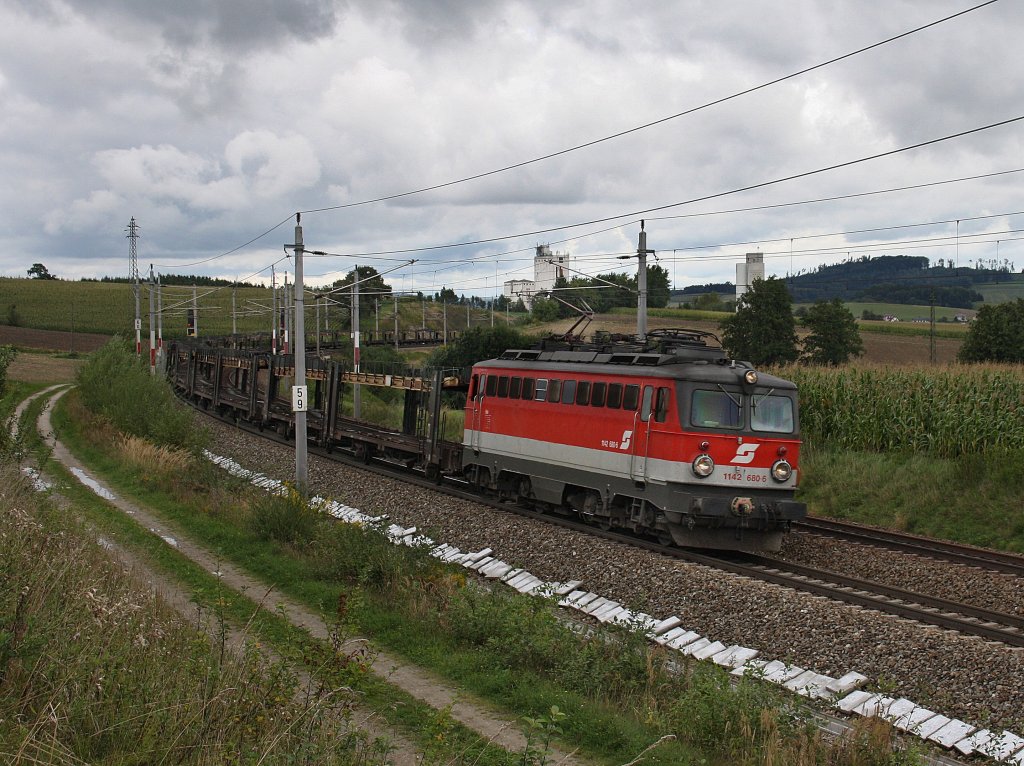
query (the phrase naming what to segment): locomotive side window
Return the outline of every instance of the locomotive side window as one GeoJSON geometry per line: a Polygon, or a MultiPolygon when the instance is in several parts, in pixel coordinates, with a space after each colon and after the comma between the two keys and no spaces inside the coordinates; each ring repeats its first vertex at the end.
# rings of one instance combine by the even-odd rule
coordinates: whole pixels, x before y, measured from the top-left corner
{"type": "Polygon", "coordinates": [[[565,380],[562,386],[561,402],[564,404],[572,404],[574,400],[576,391],[577,383],[575,380],[565,380]]]}
{"type": "Polygon", "coordinates": [[[549,382],[547,396],[547,401],[556,403],[559,401],[561,390],[561,380],[557,379],[551,379],[549,382]]]}
{"type": "Polygon", "coordinates": [[[525,400],[531,400],[534,398],[535,386],[535,379],[527,377],[523,379],[521,398],[525,400]]]}
{"type": "Polygon", "coordinates": [[[740,394],[724,391],[694,390],[691,401],[691,424],[700,427],[738,429],[743,423],[740,394]]]}
{"type": "Polygon", "coordinates": [[[790,398],[783,396],[755,395],[750,398],[751,404],[751,430],[781,433],[792,433],[794,429],[793,403],[790,398]]]}
{"type": "Polygon", "coordinates": [[[607,407],[617,409],[621,407],[622,403],[623,384],[613,383],[608,385],[607,407]]]}
{"type": "Polygon", "coordinates": [[[510,381],[509,397],[516,399],[520,398],[522,391],[522,378],[518,377],[512,377],[510,381]]]}
{"type": "Polygon", "coordinates": [[[479,390],[479,375],[475,374],[472,375],[470,389],[468,395],[470,400],[476,400],[479,390]]]}
{"type": "Polygon", "coordinates": [[[593,385],[591,400],[591,405],[597,407],[601,407],[605,405],[607,384],[603,382],[595,382],[593,385]]]}
{"type": "Polygon", "coordinates": [[[498,380],[497,391],[498,398],[507,398],[509,390],[509,380],[508,376],[500,376],[498,380]]]}
{"type": "Polygon", "coordinates": [[[639,401],[639,385],[626,385],[624,391],[623,401],[622,405],[625,410],[636,411],[639,401]]]}
{"type": "Polygon", "coordinates": [[[643,422],[649,421],[651,415],[654,389],[652,386],[645,386],[644,389],[640,417],[643,422]]]}
{"type": "Polygon", "coordinates": [[[657,395],[655,410],[655,421],[659,423],[663,423],[667,421],[667,416],[669,400],[669,393],[670,389],[666,387],[659,387],[657,395]]]}
{"type": "Polygon", "coordinates": [[[486,375],[486,396],[496,396],[498,376],[492,375],[486,375]]]}
{"type": "Polygon", "coordinates": [[[588,405],[590,401],[591,383],[588,381],[580,381],[577,386],[576,401],[575,399],[577,405],[588,405]]]}
{"type": "Polygon", "coordinates": [[[537,379],[535,389],[535,399],[538,401],[545,401],[547,393],[548,381],[547,379],[537,379]]]}

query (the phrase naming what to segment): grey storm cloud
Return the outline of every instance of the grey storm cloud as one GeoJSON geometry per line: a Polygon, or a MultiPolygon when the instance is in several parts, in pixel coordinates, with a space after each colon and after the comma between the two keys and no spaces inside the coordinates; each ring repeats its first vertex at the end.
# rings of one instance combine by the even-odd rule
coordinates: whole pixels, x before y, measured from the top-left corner
{"type": "MultiPolygon", "coordinates": [[[[0,274],[24,274],[17,252],[28,252],[62,276],[121,273],[124,224],[134,215],[143,227],[143,244],[158,262],[186,264],[232,250],[301,210],[331,208],[459,179],[546,155],[722,98],[971,6],[969,0],[893,0],[881,6],[854,0],[637,1],[627,5],[615,0],[348,0],[131,0],[0,0],[0,175],[12,181],[0,189],[0,274]]],[[[1003,1],[868,53],[647,129],[482,179],[380,203],[303,215],[310,241],[331,252],[372,252],[490,238],[614,216],[727,191],[1009,118],[1024,100],[1024,59],[1015,53],[1024,23],[1024,3],[1003,1]]],[[[766,253],[815,234],[1015,210],[1013,180],[898,195],[727,215],[722,210],[876,189],[1015,168],[1023,155],[1020,125],[806,179],[647,215],[650,246],[669,253],[679,282],[730,279],[736,247],[690,252],[688,246],[760,241],[766,253]]],[[[635,225],[584,237],[608,224],[453,251],[463,257],[530,248],[549,237],[576,253],[617,253],[635,246],[635,225]]],[[[246,275],[279,257],[287,226],[228,257],[202,265],[209,273],[246,275]]],[[[838,249],[858,238],[838,235],[826,241],[838,249]]],[[[423,262],[453,257],[447,251],[421,254],[423,262]]],[[[623,262],[612,260],[594,269],[623,269],[623,262]]],[[[483,272],[494,290],[494,263],[483,272]]],[[[765,260],[784,270],[791,260],[765,260]]],[[[1001,252],[1018,247],[1006,236],[1001,252]]]]}
{"type": "Polygon", "coordinates": [[[294,40],[313,41],[333,32],[343,4],[314,0],[175,0],[171,3],[160,0],[73,0],[51,0],[51,7],[67,4],[80,13],[107,25],[121,24],[127,21],[158,28],[162,38],[169,44],[187,47],[210,43],[238,51],[250,51],[259,47],[294,40]]]}

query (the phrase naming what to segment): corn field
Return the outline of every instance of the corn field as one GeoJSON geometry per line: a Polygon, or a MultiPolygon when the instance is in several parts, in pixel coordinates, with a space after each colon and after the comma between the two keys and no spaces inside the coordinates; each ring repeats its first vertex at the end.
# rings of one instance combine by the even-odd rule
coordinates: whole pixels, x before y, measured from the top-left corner
{"type": "Polygon", "coordinates": [[[852,450],[921,452],[948,458],[994,450],[1024,448],[1024,368],[1004,365],[903,368],[859,366],[824,368],[793,365],[774,371],[798,384],[800,399],[801,432],[809,446],[852,450]]]}

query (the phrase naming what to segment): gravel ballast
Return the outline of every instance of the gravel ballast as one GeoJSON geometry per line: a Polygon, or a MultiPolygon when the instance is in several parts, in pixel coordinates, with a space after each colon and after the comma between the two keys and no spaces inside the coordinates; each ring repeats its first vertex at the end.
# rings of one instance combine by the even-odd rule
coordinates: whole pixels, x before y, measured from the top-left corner
{"type": "MultiPolygon", "coordinates": [[[[965,636],[666,557],[458,499],[311,455],[309,459],[310,490],[375,515],[384,513],[394,522],[465,550],[494,549],[494,555],[549,581],[582,580],[586,589],[659,618],[678,615],[684,626],[717,641],[760,649],[762,658],[784,660],[837,678],[851,670],[862,672],[893,696],[903,696],[939,712],[981,726],[1021,729],[1024,718],[1024,698],[1018,684],[1024,676],[1024,650],[965,636]]],[[[779,558],[1009,613],[1024,614],[1024,582],[1019,578],[796,532],[787,538],[779,558]]],[[[213,436],[210,450],[272,477],[286,479],[294,475],[294,451],[208,419],[213,436]]]]}

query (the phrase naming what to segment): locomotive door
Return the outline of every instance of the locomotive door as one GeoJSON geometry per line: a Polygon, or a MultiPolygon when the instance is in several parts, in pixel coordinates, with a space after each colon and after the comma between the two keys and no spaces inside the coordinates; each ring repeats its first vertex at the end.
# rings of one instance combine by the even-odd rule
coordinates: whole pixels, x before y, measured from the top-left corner
{"type": "Polygon", "coordinates": [[[470,446],[474,451],[478,453],[480,449],[481,434],[483,411],[483,397],[485,389],[486,374],[482,374],[478,377],[474,375],[472,390],[470,391],[471,419],[467,425],[470,430],[470,446]]]}
{"type": "Polygon", "coordinates": [[[649,425],[653,404],[654,390],[653,386],[644,386],[640,409],[634,416],[634,428],[629,442],[630,456],[630,479],[637,483],[645,483],[647,479],[647,469],[649,438],[649,425]]]}

